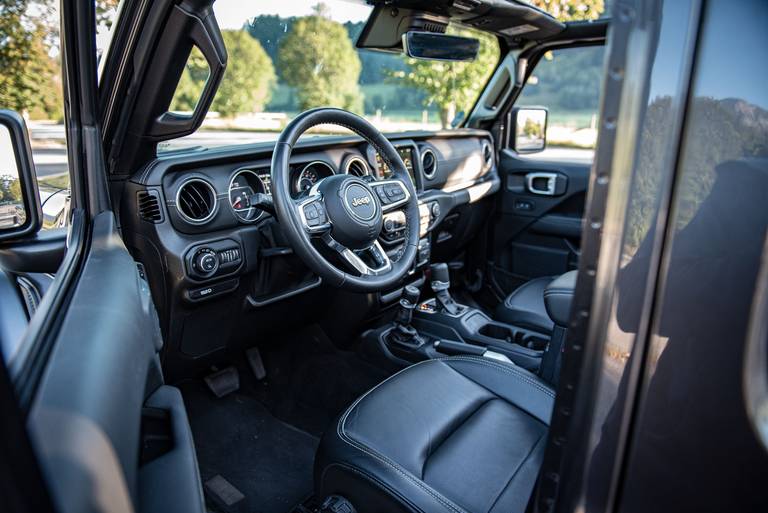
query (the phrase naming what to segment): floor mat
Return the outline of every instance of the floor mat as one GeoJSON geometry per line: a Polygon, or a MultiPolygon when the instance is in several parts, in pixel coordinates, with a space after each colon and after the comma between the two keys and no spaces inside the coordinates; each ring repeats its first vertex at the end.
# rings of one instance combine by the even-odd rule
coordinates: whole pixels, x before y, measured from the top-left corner
{"type": "Polygon", "coordinates": [[[368,363],[352,352],[339,351],[318,326],[311,326],[266,345],[262,345],[261,351],[267,371],[267,378],[251,389],[252,393],[264,403],[275,416],[316,436],[321,435],[336,417],[358,397],[385,379],[388,373],[368,363]]]}
{"type": "Polygon", "coordinates": [[[312,469],[318,438],[275,418],[263,404],[248,392],[247,378],[241,370],[241,380],[246,377],[246,388],[217,400],[201,380],[191,380],[178,384],[183,394],[193,433],[202,480],[205,482],[219,475],[239,490],[245,498],[223,510],[229,513],[286,513],[312,493],[312,469]]]}

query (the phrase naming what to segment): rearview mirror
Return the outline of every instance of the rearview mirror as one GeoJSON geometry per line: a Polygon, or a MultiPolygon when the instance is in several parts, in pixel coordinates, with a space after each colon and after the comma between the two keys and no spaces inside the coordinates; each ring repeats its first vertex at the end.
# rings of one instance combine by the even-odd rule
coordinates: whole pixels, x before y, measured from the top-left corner
{"type": "Polygon", "coordinates": [[[0,110],[0,241],[22,238],[35,233],[41,228],[41,209],[36,178],[26,126],[23,118],[13,111],[0,110]]]}
{"type": "Polygon", "coordinates": [[[403,47],[406,55],[412,58],[430,60],[455,61],[472,61],[476,59],[480,46],[479,40],[471,38],[426,32],[409,31],[403,35],[403,47]]]}
{"type": "Polygon", "coordinates": [[[516,108],[513,113],[513,119],[515,123],[514,132],[514,148],[519,153],[532,153],[544,150],[546,145],[546,138],[548,111],[545,108],[516,108]]]}

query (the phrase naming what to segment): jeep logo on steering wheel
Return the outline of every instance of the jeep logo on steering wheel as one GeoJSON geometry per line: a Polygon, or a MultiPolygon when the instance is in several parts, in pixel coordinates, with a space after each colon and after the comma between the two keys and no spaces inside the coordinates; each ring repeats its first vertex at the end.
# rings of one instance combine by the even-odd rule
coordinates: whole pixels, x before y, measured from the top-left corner
{"type": "Polygon", "coordinates": [[[352,202],[351,203],[353,207],[357,207],[361,205],[369,205],[371,200],[370,197],[366,195],[367,196],[356,197],[352,198],[352,202]]]}
{"type": "Polygon", "coordinates": [[[343,198],[347,211],[360,221],[370,221],[375,218],[378,210],[377,205],[372,196],[370,191],[363,184],[352,182],[344,189],[343,198]]]}

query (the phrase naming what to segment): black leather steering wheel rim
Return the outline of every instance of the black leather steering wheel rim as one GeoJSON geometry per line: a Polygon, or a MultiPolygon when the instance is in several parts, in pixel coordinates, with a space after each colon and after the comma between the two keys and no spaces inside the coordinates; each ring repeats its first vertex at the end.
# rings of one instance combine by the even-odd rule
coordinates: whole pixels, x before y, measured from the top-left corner
{"type": "MultiPolygon", "coordinates": [[[[329,285],[358,292],[369,292],[385,290],[398,284],[411,268],[417,253],[419,237],[419,224],[420,220],[417,194],[411,178],[402,160],[393,145],[371,124],[361,117],[342,109],[328,108],[319,108],[303,112],[289,123],[281,134],[275,146],[271,166],[272,192],[277,218],[289,243],[302,261],[329,285]],[[291,197],[290,176],[290,160],[293,149],[300,136],[310,128],[322,124],[335,124],[349,129],[372,145],[392,172],[392,177],[388,181],[395,184],[399,181],[407,192],[403,207],[406,219],[405,238],[400,256],[386,272],[357,275],[341,270],[323,256],[311,242],[311,234],[307,230],[306,219],[302,219],[299,209],[303,208],[291,197]]],[[[371,197],[381,213],[383,205],[375,193],[371,197]]],[[[372,182],[371,187],[377,186],[377,182],[372,182]]],[[[328,240],[331,235],[324,235],[328,240]]]]}

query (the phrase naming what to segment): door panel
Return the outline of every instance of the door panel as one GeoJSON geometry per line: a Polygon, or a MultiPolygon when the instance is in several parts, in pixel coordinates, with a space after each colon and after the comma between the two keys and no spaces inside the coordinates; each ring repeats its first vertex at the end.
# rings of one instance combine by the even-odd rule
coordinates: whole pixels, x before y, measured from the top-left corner
{"type": "Polygon", "coordinates": [[[591,164],[589,161],[564,161],[521,156],[510,150],[501,151],[499,166],[502,182],[498,215],[493,241],[493,269],[495,282],[504,293],[509,292],[523,282],[536,277],[558,275],[577,267],[582,221],[591,164]],[[554,178],[558,184],[553,196],[539,193],[543,188],[538,181],[541,173],[554,178]]]}
{"type": "MultiPolygon", "coordinates": [[[[539,153],[518,153],[511,147],[501,152],[499,166],[503,184],[492,248],[494,290],[504,296],[531,278],[559,275],[578,266],[583,216],[594,146],[597,138],[597,115],[604,68],[605,49],[601,39],[592,34],[590,39],[565,40],[561,43],[553,42],[531,51],[530,60],[534,65],[519,96],[514,101],[514,107],[544,109],[548,112],[545,138],[547,147],[539,153]]],[[[512,123],[506,123],[510,130],[517,132],[512,123]]]]}
{"type": "Polygon", "coordinates": [[[111,212],[104,212],[95,218],[90,251],[80,275],[29,414],[28,425],[54,500],[60,511],[170,511],[201,512],[205,511],[189,426],[179,391],[164,385],[158,355],[162,342],[157,317],[143,272],[130,257],[120,238],[111,212]]]}

